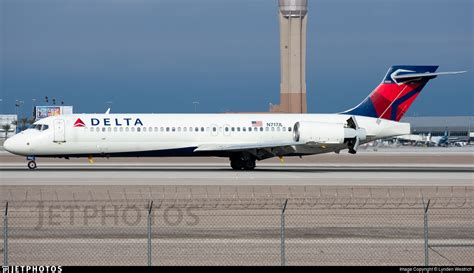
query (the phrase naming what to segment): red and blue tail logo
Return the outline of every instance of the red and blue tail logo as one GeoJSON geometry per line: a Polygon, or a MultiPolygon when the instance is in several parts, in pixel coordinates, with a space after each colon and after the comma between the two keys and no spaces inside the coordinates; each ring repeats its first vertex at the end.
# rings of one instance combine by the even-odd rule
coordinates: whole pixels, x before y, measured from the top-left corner
{"type": "Polygon", "coordinates": [[[357,106],[342,113],[343,114],[366,116],[391,120],[398,121],[402,118],[428,81],[436,77],[430,75],[437,70],[438,66],[417,66],[397,65],[390,68],[381,84],[371,92],[369,96],[357,106]]]}

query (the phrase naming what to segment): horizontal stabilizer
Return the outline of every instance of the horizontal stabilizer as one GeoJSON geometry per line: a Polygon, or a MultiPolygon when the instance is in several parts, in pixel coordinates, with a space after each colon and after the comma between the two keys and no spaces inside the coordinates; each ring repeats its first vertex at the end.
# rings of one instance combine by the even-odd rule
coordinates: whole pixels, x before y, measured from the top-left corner
{"type": "Polygon", "coordinates": [[[411,73],[407,72],[402,74],[403,73],[395,74],[397,75],[392,75],[392,78],[395,80],[404,80],[414,78],[419,78],[426,77],[433,78],[437,76],[445,75],[449,75],[460,74],[467,72],[468,71],[455,71],[453,72],[444,72],[424,73],[411,73]]]}

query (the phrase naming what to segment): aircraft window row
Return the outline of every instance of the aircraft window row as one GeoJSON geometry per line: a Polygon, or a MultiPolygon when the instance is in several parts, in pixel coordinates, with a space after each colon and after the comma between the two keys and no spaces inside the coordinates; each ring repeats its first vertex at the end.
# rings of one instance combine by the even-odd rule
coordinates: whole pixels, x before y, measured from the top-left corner
{"type": "MultiPolygon", "coordinates": [[[[218,127],[154,127],[94,127],[90,127],[90,132],[113,132],[165,132],[210,132],[212,129],[212,132],[217,132],[218,130],[218,127]]],[[[223,126],[225,132],[259,132],[257,131],[264,132],[262,131],[270,132],[268,131],[275,132],[287,132],[285,131],[291,132],[293,128],[289,127],[285,128],[286,127],[224,127],[223,126]]],[[[48,127],[48,125],[44,125],[42,126],[38,124],[31,127],[39,130],[46,130],[48,127]]],[[[221,131],[223,127],[220,127],[218,131],[221,131]]]]}
{"type": "Polygon", "coordinates": [[[47,130],[49,127],[48,125],[42,124],[34,124],[29,128],[41,131],[47,130]]]}

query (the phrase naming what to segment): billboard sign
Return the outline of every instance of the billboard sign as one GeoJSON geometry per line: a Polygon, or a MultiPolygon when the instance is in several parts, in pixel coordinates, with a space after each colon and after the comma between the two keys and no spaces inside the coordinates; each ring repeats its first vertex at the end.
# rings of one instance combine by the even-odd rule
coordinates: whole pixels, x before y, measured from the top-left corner
{"type": "Polygon", "coordinates": [[[72,114],[72,106],[36,106],[35,109],[35,119],[37,120],[52,116],[57,116],[63,114],[72,114]]]}

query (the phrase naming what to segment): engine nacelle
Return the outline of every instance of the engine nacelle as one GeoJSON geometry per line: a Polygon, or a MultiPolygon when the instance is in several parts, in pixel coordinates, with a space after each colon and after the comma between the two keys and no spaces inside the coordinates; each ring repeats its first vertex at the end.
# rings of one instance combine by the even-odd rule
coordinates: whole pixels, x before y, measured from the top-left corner
{"type": "Polygon", "coordinates": [[[295,123],[293,133],[293,138],[295,142],[306,143],[338,144],[344,143],[345,136],[343,124],[332,123],[314,122],[303,122],[305,121],[295,123]]]}
{"type": "Polygon", "coordinates": [[[336,144],[340,144],[347,143],[348,141],[357,137],[361,140],[366,140],[366,133],[365,129],[361,128],[357,129],[345,127],[342,123],[304,122],[295,122],[293,133],[293,141],[301,143],[336,144]]]}

